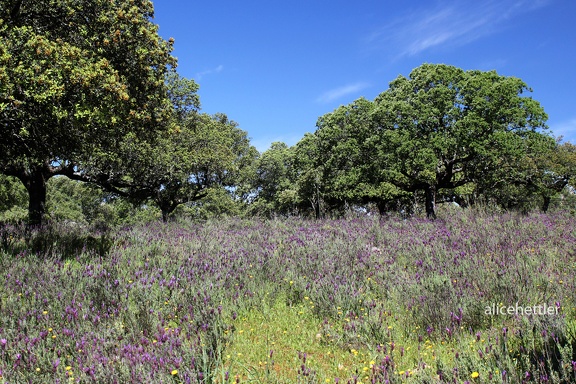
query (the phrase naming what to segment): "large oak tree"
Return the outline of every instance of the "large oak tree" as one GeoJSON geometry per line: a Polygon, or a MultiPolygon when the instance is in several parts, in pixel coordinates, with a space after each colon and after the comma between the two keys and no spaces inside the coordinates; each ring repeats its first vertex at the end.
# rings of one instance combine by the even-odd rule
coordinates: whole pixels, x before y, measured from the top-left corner
{"type": "Polygon", "coordinates": [[[45,211],[46,181],[54,175],[62,174],[75,179],[94,182],[111,189],[114,177],[106,167],[108,157],[112,162],[126,135],[135,134],[141,139],[154,137],[163,128],[174,108],[167,97],[165,82],[166,74],[177,64],[171,54],[172,42],[161,39],[153,22],[153,4],[148,0],[62,0],[57,2],[48,0],[7,0],[0,3],[0,128],[2,133],[0,143],[0,172],[17,177],[25,186],[29,195],[29,220],[31,224],[40,224],[45,211]]]}
{"type": "Polygon", "coordinates": [[[392,171],[391,182],[407,191],[423,190],[425,194],[427,217],[436,217],[435,201],[438,189],[452,189],[486,177],[502,167],[504,161],[521,157],[525,147],[522,143],[528,136],[546,128],[545,122],[548,117],[538,102],[522,94],[530,90],[524,82],[518,78],[498,75],[495,71],[486,72],[475,70],[467,71],[448,65],[424,64],[411,72],[408,78],[400,76],[390,83],[390,88],[378,96],[375,101],[377,110],[375,117],[378,124],[379,145],[384,156],[382,166],[392,171]]]}
{"type": "Polygon", "coordinates": [[[468,185],[487,186],[486,180],[502,184],[502,170],[507,169],[505,175],[516,174],[515,183],[527,182],[528,173],[520,171],[520,162],[528,156],[542,156],[551,138],[542,133],[547,117],[539,103],[523,94],[531,90],[519,78],[502,76],[493,71],[467,71],[448,65],[425,64],[412,71],[408,77],[400,76],[391,82],[389,87],[372,102],[362,98],[319,118],[316,132],[299,143],[297,147],[315,148],[308,152],[309,164],[298,171],[300,184],[310,186],[301,190],[301,200],[311,199],[337,209],[348,203],[374,203],[383,211],[392,204],[408,198],[418,192],[424,192],[426,215],[432,219],[436,216],[436,200],[439,190],[451,190],[468,185]]]}

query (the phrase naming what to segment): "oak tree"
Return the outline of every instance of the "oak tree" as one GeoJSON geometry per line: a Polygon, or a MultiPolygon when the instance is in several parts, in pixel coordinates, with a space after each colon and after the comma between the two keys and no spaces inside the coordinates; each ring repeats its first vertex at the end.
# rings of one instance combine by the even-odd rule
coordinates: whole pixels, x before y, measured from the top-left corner
{"type": "Polygon", "coordinates": [[[499,75],[494,71],[465,71],[456,67],[442,64],[424,64],[411,72],[408,78],[400,76],[391,82],[389,89],[380,94],[375,100],[379,142],[385,157],[382,165],[394,172],[390,182],[407,191],[423,190],[425,194],[425,205],[427,216],[433,219],[436,215],[436,195],[439,189],[452,189],[491,175],[503,166],[503,161],[520,157],[525,146],[519,144],[529,135],[546,128],[547,116],[538,102],[522,94],[531,90],[520,78],[499,75]]]}
{"type": "Polygon", "coordinates": [[[158,28],[152,21],[154,10],[150,0],[64,0],[56,2],[47,0],[7,0],[0,3],[0,125],[2,132],[0,143],[0,172],[18,178],[26,187],[29,197],[29,220],[31,224],[40,224],[45,211],[46,193],[46,181],[53,176],[61,174],[80,180],[95,182],[112,189],[112,177],[104,165],[113,160],[126,135],[134,134],[142,139],[155,136],[157,131],[162,130],[172,111],[172,106],[168,99],[165,84],[166,75],[177,63],[171,55],[173,41],[166,41],[159,37],[158,28]]]}

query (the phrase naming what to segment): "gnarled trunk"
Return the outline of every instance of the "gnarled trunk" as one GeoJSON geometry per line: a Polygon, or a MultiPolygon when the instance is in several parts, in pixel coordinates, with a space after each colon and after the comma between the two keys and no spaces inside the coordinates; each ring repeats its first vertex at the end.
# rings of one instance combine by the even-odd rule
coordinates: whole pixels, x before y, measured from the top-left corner
{"type": "Polygon", "coordinates": [[[542,210],[545,214],[547,212],[550,206],[551,201],[551,197],[548,195],[544,195],[543,198],[542,210]]]}
{"type": "Polygon", "coordinates": [[[430,219],[436,219],[436,209],[435,205],[436,191],[436,186],[434,185],[427,185],[425,188],[425,206],[427,217],[430,219]]]}
{"type": "Polygon", "coordinates": [[[43,173],[38,172],[31,175],[27,187],[29,198],[29,205],[28,209],[29,221],[29,226],[34,226],[41,225],[46,211],[46,189],[47,191],[46,182],[43,173]]]}
{"type": "Polygon", "coordinates": [[[27,190],[29,199],[28,212],[28,226],[38,226],[42,224],[46,210],[47,182],[53,175],[48,166],[44,165],[36,165],[28,168],[13,168],[8,174],[17,177],[23,184],[27,190]]]}

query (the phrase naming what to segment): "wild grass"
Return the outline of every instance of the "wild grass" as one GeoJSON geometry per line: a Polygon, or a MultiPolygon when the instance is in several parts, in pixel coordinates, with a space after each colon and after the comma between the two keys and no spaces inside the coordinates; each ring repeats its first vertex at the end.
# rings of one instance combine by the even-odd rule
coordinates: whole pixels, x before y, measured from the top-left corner
{"type": "Polygon", "coordinates": [[[121,383],[130,382],[181,383],[386,383],[405,382],[503,383],[536,382],[570,383],[576,381],[576,218],[568,213],[518,215],[512,214],[493,215],[467,211],[444,212],[442,220],[359,218],[311,221],[296,219],[268,221],[231,219],[198,224],[190,222],[154,223],[122,229],[114,233],[91,234],[82,229],[54,227],[33,234],[17,227],[3,227],[0,232],[0,383],[69,382],[121,383]],[[488,315],[485,308],[492,306],[532,306],[545,304],[555,310],[551,315],[488,315]]]}

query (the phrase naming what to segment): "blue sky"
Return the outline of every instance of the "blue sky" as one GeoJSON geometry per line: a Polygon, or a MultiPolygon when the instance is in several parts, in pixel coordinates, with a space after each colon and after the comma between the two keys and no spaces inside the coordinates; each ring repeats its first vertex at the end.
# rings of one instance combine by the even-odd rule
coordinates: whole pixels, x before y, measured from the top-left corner
{"type": "Polygon", "coordinates": [[[199,84],[203,113],[224,112],[248,132],[253,144],[262,152],[274,141],[283,141],[292,146],[307,132],[314,132],[317,118],[362,96],[371,100],[388,88],[388,83],[401,74],[407,76],[412,69],[424,63],[445,63],[465,69],[496,70],[500,75],[520,77],[533,89],[532,97],[540,102],[549,116],[548,124],[555,136],[564,135],[565,141],[576,142],[576,0],[416,0],[410,1],[360,0],[355,2],[339,0],[306,0],[276,1],[264,0],[228,1],[154,0],[156,19],[162,37],[176,39],[174,54],[179,60],[178,72],[183,76],[195,79],[199,84]]]}

